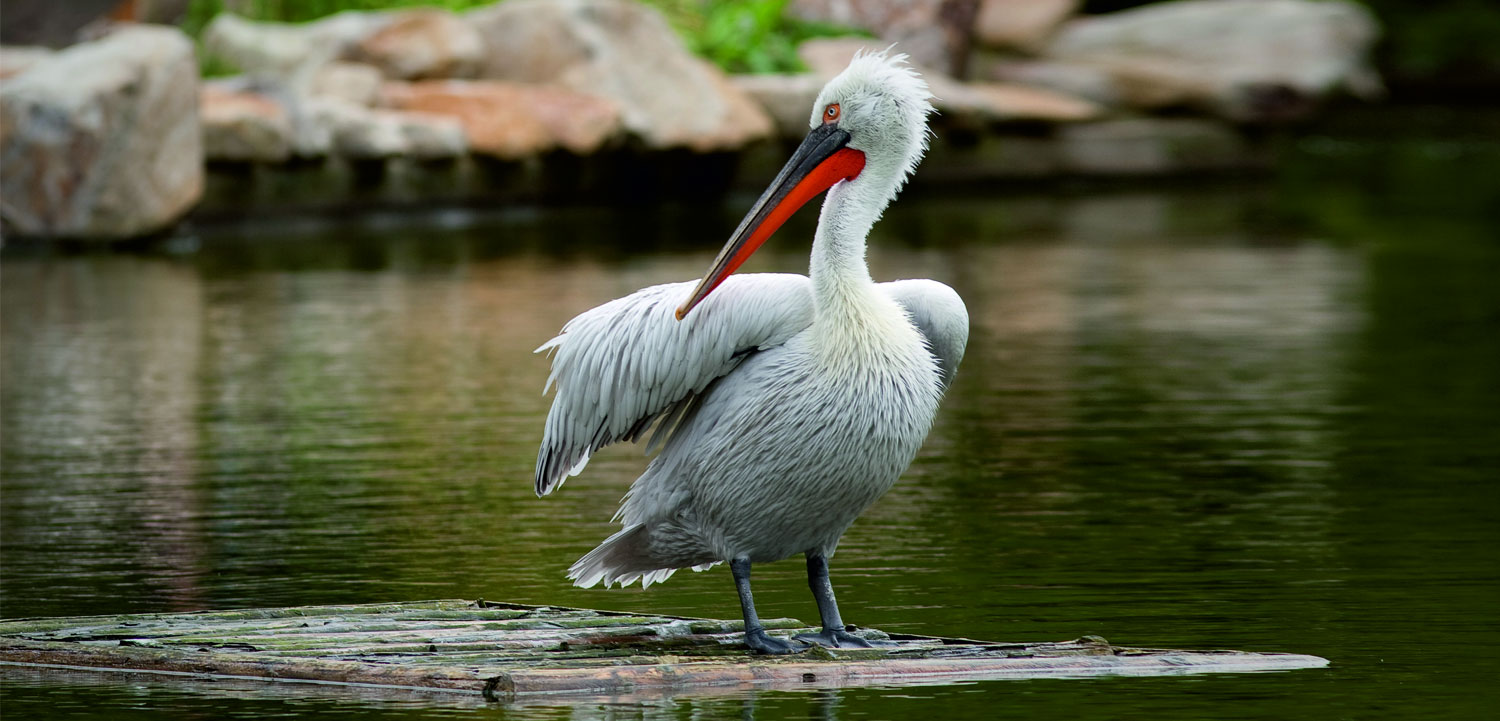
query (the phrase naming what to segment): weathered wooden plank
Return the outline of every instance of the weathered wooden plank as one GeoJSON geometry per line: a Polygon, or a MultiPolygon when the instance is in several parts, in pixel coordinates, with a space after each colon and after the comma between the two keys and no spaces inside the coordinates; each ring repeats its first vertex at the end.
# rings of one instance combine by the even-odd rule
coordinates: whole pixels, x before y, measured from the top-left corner
{"type": "MultiPolygon", "coordinates": [[[[933,682],[1058,675],[1143,674],[1292,669],[1326,665],[1326,659],[1294,654],[1259,654],[1228,651],[1186,651],[1117,647],[1093,636],[1061,643],[1019,644],[887,634],[867,628],[858,632],[868,638],[893,641],[890,648],[847,650],[813,649],[787,657],[756,657],[742,647],[740,622],[574,609],[446,600],[406,603],[0,621],[0,668],[28,666],[316,682],[481,693],[490,698],[536,694],[607,694],[706,687],[825,686],[933,682]]],[[[766,625],[784,636],[807,628],[796,619],[774,619],[766,625]]]]}

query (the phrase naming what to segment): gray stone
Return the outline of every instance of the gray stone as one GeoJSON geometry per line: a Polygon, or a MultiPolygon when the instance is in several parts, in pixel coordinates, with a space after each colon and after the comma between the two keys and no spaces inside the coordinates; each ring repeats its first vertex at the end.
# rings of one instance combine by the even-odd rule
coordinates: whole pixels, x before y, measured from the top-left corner
{"type": "Polygon", "coordinates": [[[346,11],[310,23],[296,24],[251,21],[229,12],[219,13],[205,29],[202,38],[204,54],[229,63],[246,73],[288,79],[300,88],[306,84],[314,71],[332,61],[350,56],[359,42],[391,21],[391,15],[346,11]]]}
{"type": "Polygon", "coordinates": [[[204,172],[198,108],[198,68],[191,39],[175,28],[137,25],[123,27],[102,39],[68,48],[0,84],[0,214],[14,232],[42,236],[120,238],[148,234],[168,227],[190,209],[202,194],[204,172]]]}
{"type": "Polygon", "coordinates": [[[468,151],[462,126],[454,119],[426,114],[368,108],[340,101],[327,99],[311,99],[306,104],[307,113],[313,121],[328,129],[331,137],[331,154],[349,159],[380,159],[398,156],[433,158],[455,157],[468,151]]]}
{"type": "Polygon", "coordinates": [[[1342,0],[1179,0],[1112,14],[1080,18],[1067,22],[1045,51],[1050,58],[1098,67],[1113,76],[1126,103],[1146,108],[1182,105],[1200,108],[1240,121],[1271,120],[1305,113],[1324,98],[1342,91],[1365,97],[1380,93],[1380,80],[1368,64],[1367,54],[1379,35],[1379,26],[1370,12],[1360,5],[1342,0]]]}
{"type": "Polygon", "coordinates": [[[335,61],[322,66],[311,73],[305,90],[308,95],[335,99],[363,106],[373,106],[379,99],[381,86],[385,78],[379,69],[370,64],[340,61],[335,61]]]}
{"type": "Polygon", "coordinates": [[[625,129],[652,148],[684,147],[700,151],[730,150],[773,133],[772,121],[750,97],[733,86],[719,69],[691,54],[657,10],[626,0],[513,0],[467,13],[466,19],[484,38],[487,57],[479,75],[485,79],[553,85],[609,99],[618,105],[625,129]]]}
{"type": "Polygon", "coordinates": [[[1121,91],[1116,80],[1109,72],[1095,65],[1069,63],[1056,60],[986,57],[977,61],[976,76],[991,81],[1011,83],[1052,90],[1085,99],[1103,106],[1112,107],[1122,103],[1121,91]]]}
{"type": "Polygon", "coordinates": [[[206,158],[211,161],[265,162],[271,163],[287,161],[292,155],[292,122],[287,109],[282,103],[267,95],[221,83],[209,82],[204,85],[199,96],[199,109],[203,132],[203,147],[206,158]]]}
{"type": "Polygon", "coordinates": [[[453,118],[433,114],[395,111],[380,111],[393,119],[399,126],[407,145],[407,156],[425,160],[458,158],[468,153],[470,149],[462,123],[453,118]]]}

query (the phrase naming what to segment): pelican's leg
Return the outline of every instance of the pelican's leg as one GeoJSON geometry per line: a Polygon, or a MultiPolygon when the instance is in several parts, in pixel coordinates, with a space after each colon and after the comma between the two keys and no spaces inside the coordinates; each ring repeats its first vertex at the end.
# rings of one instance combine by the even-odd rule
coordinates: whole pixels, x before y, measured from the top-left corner
{"type": "Polygon", "coordinates": [[[737,589],[744,619],[746,645],[758,653],[778,655],[794,653],[807,647],[803,644],[795,643],[769,636],[762,625],[754,606],[750,583],[750,570],[751,564],[748,557],[741,556],[732,560],[730,565],[737,589]]]}
{"type": "Polygon", "coordinates": [[[800,634],[794,639],[811,643],[830,648],[871,648],[877,644],[852,634],[847,631],[839,612],[829,577],[827,557],[821,552],[811,550],[806,553],[809,584],[818,606],[823,626],[822,632],[815,634],[800,634]]]}

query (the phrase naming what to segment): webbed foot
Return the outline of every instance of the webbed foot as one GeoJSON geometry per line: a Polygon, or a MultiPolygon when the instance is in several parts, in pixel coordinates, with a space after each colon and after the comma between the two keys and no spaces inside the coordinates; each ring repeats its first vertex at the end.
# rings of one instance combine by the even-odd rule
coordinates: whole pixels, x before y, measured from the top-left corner
{"type": "Polygon", "coordinates": [[[821,633],[800,634],[794,637],[794,640],[818,645],[827,648],[837,648],[841,649],[891,647],[897,646],[894,642],[886,641],[873,641],[860,637],[841,629],[830,629],[825,627],[821,633]]]}
{"type": "Polygon", "coordinates": [[[802,643],[799,639],[790,641],[770,636],[762,629],[753,629],[747,631],[745,635],[745,643],[752,650],[758,653],[768,655],[785,655],[799,652],[808,648],[808,644],[802,643]]]}

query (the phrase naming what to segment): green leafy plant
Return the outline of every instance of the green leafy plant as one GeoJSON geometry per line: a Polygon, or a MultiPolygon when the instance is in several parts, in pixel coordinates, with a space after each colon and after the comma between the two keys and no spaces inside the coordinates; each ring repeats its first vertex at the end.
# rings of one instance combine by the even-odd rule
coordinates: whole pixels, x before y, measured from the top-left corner
{"type": "Polygon", "coordinates": [[[857,34],[855,30],[839,26],[802,21],[789,17],[785,11],[790,0],[739,0],[731,2],[710,2],[699,5],[701,12],[692,24],[683,29],[683,35],[693,50],[731,72],[766,73],[796,71],[806,69],[796,55],[796,47],[808,38],[857,34]]]}

